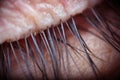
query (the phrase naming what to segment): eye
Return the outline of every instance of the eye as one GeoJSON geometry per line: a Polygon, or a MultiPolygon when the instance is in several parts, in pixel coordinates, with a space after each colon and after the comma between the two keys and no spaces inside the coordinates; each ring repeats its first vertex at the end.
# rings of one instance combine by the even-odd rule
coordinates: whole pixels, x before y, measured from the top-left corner
{"type": "Polygon", "coordinates": [[[92,80],[101,79],[112,79],[116,78],[119,73],[118,69],[120,65],[115,63],[119,63],[120,55],[119,57],[120,48],[119,42],[120,38],[119,31],[120,33],[119,22],[120,17],[119,14],[119,9],[116,9],[115,2],[111,0],[110,1],[106,0],[100,4],[93,6],[98,3],[98,1],[90,0],[75,0],[77,1],[69,0],[61,0],[57,1],[41,0],[32,1],[28,0],[19,1],[9,0],[11,1],[5,0],[0,2],[1,6],[0,7],[0,21],[0,43],[2,43],[0,46],[0,70],[1,76],[0,74],[1,79],[18,79],[23,80],[30,79],[34,80],[39,79],[86,79],[94,79],[92,80]]]}

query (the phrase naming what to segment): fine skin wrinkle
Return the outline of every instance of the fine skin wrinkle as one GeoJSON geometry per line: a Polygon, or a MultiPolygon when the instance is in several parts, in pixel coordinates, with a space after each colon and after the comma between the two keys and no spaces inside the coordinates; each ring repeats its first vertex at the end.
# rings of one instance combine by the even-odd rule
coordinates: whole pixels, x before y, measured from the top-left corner
{"type": "MultiPolygon", "coordinates": [[[[60,1],[52,0],[35,0],[37,1],[23,0],[19,1],[10,0],[10,2],[7,0],[4,1],[0,1],[0,8],[1,12],[6,14],[0,14],[0,27],[1,32],[0,37],[1,44],[0,47],[0,79],[9,80],[9,79],[14,80],[18,79],[19,80],[46,80],[50,79],[61,80],[67,79],[74,80],[114,80],[119,78],[120,68],[119,59],[120,61],[120,46],[119,41],[120,43],[120,38],[119,31],[120,33],[119,21],[120,17],[119,6],[119,2],[112,0],[105,0],[97,5],[99,1],[95,0],[75,0],[77,1],[69,0],[58,0],[60,1]],[[47,10],[41,9],[45,7],[43,4],[37,6],[36,10],[40,11],[38,17],[33,16],[38,14],[35,12],[30,13],[29,10],[33,10],[29,6],[35,7],[35,3],[43,3],[43,1],[45,5],[51,7],[45,3],[49,3],[55,6],[55,3],[58,3],[57,6],[59,6],[59,1],[68,11],[66,11],[68,15],[60,14],[55,16],[54,9],[52,13],[52,11],[48,9],[47,10]],[[49,17],[45,16],[39,17],[41,11],[47,11],[52,14],[53,21],[54,23],[50,22],[46,22],[42,17],[49,17]],[[79,8],[74,12],[75,7],[74,3],[81,4],[76,1],[86,3],[81,9],[79,8]],[[13,28],[15,30],[8,29],[1,25],[10,25],[11,23],[14,24],[8,27],[15,25],[13,28]],[[16,31],[20,27],[24,26],[29,26],[30,32],[27,28],[20,30],[24,33],[16,31]],[[14,32],[14,35],[11,36],[7,34],[3,35],[3,27],[5,31],[10,30],[8,33],[14,32]],[[15,5],[5,6],[7,4],[11,4],[11,2],[15,5]],[[30,5],[22,5],[23,1],[24,2],[30,5]],[[28,10],[24,9],[21,7],[27,7],[28,10]],[[43,21],[43,24],[38,23],[39,21],[43,21]],[[16,11],[14,8],[14,6],[18,7],[16,11]],[[14,11],[16,12],[12,14],[8,13],[14,11]],[[7,20],[6,24],[4,24],[5,20],[7,20]],[[74,8],[71,11],[71,7],[74,8]],[[61,19],[63,21],[58,21],[61,19]],[[14,27],[19,27],[15,29],[14,27]],[[10,10],[6,10],[9,8],[10,10]],[[34,28],[33,30],[33,26],[35,26],[34,28]],[[18,21],[18,23],[15,22],[18,21]]],[[[64,8],[60,10],[65,10],[64,8]]]]}

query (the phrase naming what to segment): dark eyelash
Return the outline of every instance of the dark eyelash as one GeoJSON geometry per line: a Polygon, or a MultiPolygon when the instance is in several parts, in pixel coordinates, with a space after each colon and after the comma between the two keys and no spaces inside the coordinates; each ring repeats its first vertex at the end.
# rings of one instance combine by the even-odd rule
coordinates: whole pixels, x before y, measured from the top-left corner
{"type": "Polygon", "coordinates": [[[100,24],[96,23],[95,22],[92,18],[86,17],[87,20],[92,26],[93,27],[98,31],[99,31],[100,34],[105,38],[106,42],[108,42],[111,46],[112,44],[112,48],[113,47],[118,51],[120,52],[119,45],[120,47],[119,41],[120,43],[119,37],[120,39],[119,31],[120,33],[119,26],[114,26],[113,24],[115,23],[111,24],[110,22],[112,22],[110,20],[105,18],[102,14],[99,13],[101,12],[97,12],[97,14],[93,8],[92,10],[93,12],[99,23],[100,24]],[[101,25],[100,27],[98,26],[101,25]],[[117,31],[119,32],[116,32],[117,31]]]}
{"type": "MultiPolygon", "coordinates": [[[[13,56],[14,56],[17,63],[21,69],[22,71],[22,67],[20,63],[19,59],[17,55],[20,55],[21,58],[25,64],[29,72],[30,77],[29,77],[26,75],[24,76],[28,77],[28,79],[34,79],[34,78],[30,69],[29,64],[30,66],[29,58],[32,58],[33,62],[36,64],[40,71],[42,75],[42,77],[41,78],[46,80],[47,79],[49,78],[46,70],[47,70],[48,67],[47,66],[48,64],[45,57],[43,48],[44,46],[45,50],[49,53],[46,55],[49,55],[52,66],[54,77],[56,79],[61,79],[61,72],[59,68],[61,63],[63,63],[63,67],[65,68],[64,63],[63,54],[60,52],[62,51],[61,48],[63,44],[66,50],[66,53],[68,61],[68,63],[69,63],[69,60],[68,55],[72,59],[75,65],[79,72],[79,68],[77,68],[76,62],[74,62],[74,60],[68,48],[70,48],[74,50],[76,55],[79,57],[81,57],[80,53],[77,51],[81,51],[85,53],[90,65],[91,69],[92,69],[96,79],[100,78],[99,77],[98,74],[100,74],[100,73],[91,57],[91,55],[93,56],[100,60],[99,58],[94,55],[92,55],[92,53],[91,51],[81,36],[81,35],[78,31],[77,26],[74,19],[72,16],[71,19],[68,21],[64,23],[61,22],[60,26],[54,28],[48,29],[36,35],[32,34],[31,33],[31,37],[27,38],[24,38],[24,40],[20,40],[15,42],[5,43],[1,45],[0,46],[0,78],[3,79],[12,79],[11,74],[11,61],[10,56],[13,52],[13,56]],[[78,38],[79,43],[83,49],[84,50],[80,50],[76,48],[67,42],[67,37],[65,31],[65,27],[63,26],[67,26],[67,29],[70,31],[71,35],[75,36],[76,38],[77,40],[78,38]],[[38,56],[40,59],[42,65],[39,65],[39,64],[35,57],[38,56]],[[16,54],[16,50],[20,53],[21,54],[16,54]],[[60,58],[63,61],[59,61],[60,58]],[[26,53],[28,54],[23,54],[26,53]],[[59,51],[56,51],[57,50],[59,51]],[[35,54],[36,53],[38,54],[35,54]],[[57,56],[58,55],[60,56],[57,56]]],[[[99,8],[91,8],[90,11],[91,15],[85,14],[79,15],[82,16],[83,16],[89,24],[97,30],[104,38],[101,37],[83,28],[82,30],[84,30],[98,37],[104,41],[108,43],[119,52],[120,52],[120,34],[119,36],[120,29],[119,24],[120,23],[116,24],[117,20],[113,21],[110,19],[104,16],[104,15],[102,12],[101,8],[97,7],[99,8]],[[114,30],[118,30],[119,32],[114,31],[114,30]],[[100,25],[101,25],[101,27],[97,26],[100,25]]],[[[111,4],[110,0],[105,0],[108,7],[112,7],[111,8],[118,18],[119,19],[120,19],[120,15],[119,11],[115,9],[116,7],[111,4]]],[[[65,75],[68,77],[68,74],[65,75]]],[[[68,65],[67,68],[70,69],[68,68],[69,64],[68,65]]],[[[82,77],[82,74],[81,75],[82,77]]]]}

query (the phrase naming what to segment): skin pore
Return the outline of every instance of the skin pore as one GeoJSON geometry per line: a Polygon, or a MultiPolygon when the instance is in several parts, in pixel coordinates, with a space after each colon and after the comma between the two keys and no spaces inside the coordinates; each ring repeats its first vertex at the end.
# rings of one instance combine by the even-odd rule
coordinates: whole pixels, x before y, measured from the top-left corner
{"type": "MultiPolygon", "coordinates": [[[[57,60],[55,56],[53,59],[53,62],[50,56],[50,52],[46,48],[44,44],[45,38],[44,34],[46,37],[50,44],[49,38],[51,36],[48,34],[48,30],[47,30],[43,32],[39,34],[41,35],[36,35],[35,39],[37,40],[37,45],[43,45],[38,48],[42,47],[43,52],[42,55],[44,54],[44,58],[43,61],[47,62],[46,67],[44,66],[42,61],[41,56],[35,46],[34,43],[32,35],[30,36],[32,37],[27,38],[29,45],[30,49],[29,47],[30,54],[28,55],[26,51],[26,45],[24,41],[24,39],[22,39],[18,41],[20,45],[22,48],[22,50],[18,50],[20,49],[17,42],[12,43],[15,53],[17,57],[17,61],[16,59],[12,48],[10,47],[6,47],[6,45],[5,44],[5,49],[2,50],[7,54],[4,54],[4,62],[8,59],[8,55],[10,58],[10,73],[11,79],[41,79],[41,78],[47,79],[48,78],[53,79],[57,78],[64,79],[81,79],[79,80],[89,79],[87,80],[93,79],[95,80],[99,78],[102,79],[113,79],[117,76],[117,72],[119,75],[119,69],[120,65],[119,62],[120,58],[119,51],[115,48],[107,41],[106,40],[103,34],[98,31],[102,31],[102,30],[110,35],[103,27],[98,20],[94,19],[96,17],[92,15],[91,11],[97,10],[102,12],[102,16],[103,14],[109,20],[111,20],[111,14],[112,16],[112,22],[110,23],[114,23],[119,24],[116,22],[116,15],[117,15],[111,8],[106,5],[108,3],[103,3],[105,4],[101,4],[94,9],[87,10],[82,14],[84,15],[77,15],[73,17],[78,30],[84,41],[87,45],[89,49],[89,51],[87,48],[87,52],[91,55],[89,55],[95,65],[91,65],[92,62],[89,60],[85,51],[85,47],[83,48],[80,43],[80,42],[76,36],[74,36],[68,28],[65,22],[64,25],[63,25],[65,29],[66,41],[63,39],[64,41],[61,40],[60,34],[61,33],[62,35],[62,29],[57,29],[58,28],[62,28],[62,22],[57,28],[57,25],[54,29],[57,37],[57,41],[54,40],[53,41],[55,45],[56,49],[56,52],[57,60]],[[94,20],[94,24],[96,24],[101,28],[97,30],[92,24],[90,24],[84,16],[90,17],[94,20]],[[20,51],[22,51],[24,55],[25,59],[25,62],[22,56],[21,58],[21,56],[20,51]],[[60,47],[60,55],[57,46],[57,42],[60,47]],[[66,46],[65,42],[66,42],[68,43],[66,48],[66,46]],[[60,57],[61,54],[64,57],[60,57]],[[45,77],[47,73],[47,78],[45,78],[45,77]],[[59,62],[55,62],[55,61],[55,60],[59,62]],[[94,66],[94,70],[93,68],[92,66],[94,66]],[[59,34],[59,30],[60,30],[60,33],[59,34]],[[57,76],[58,74],[58,77],[54,77],[57,76]],[[43,36],[44,40],[42,38],[43,36]],[[7,59],[5,59],[6,56],[7,59]],[[47,71],[46,72],[46,73],[43,72],[47,71]],[[60,63],[61,60],[61,65],[60,63]],[[27,65],[25,64],[28,63],[27,65]]],[[[54,34],[52,30],[50,28],[52,37],[54,34]]],[[[73,23],[70,18],[70,20],[66,23],[73,23]]],[[[115,25],[113,26],[115,26],[112,31],[116,30],[115,25]]],[[[116,41],[116,42],[119,41],[119,36],[116,41]]],[[[118,27],[118,31],[119,33],[119,29],[118,27]]],[[[113,37],[109,39],[109,40],[113,38],[113,37]]],[[[9,72],[5,72],[6,74],[9,72]]],[[[11,44],[9,45],[8,46],[11,46],[11,44]]],[[[5,62],[4,65],[6,68],[5,64],[5,62]]],[[[54,54],[54,52],[51,53],[54,54]]],[[[119,43],[118,46],[119,48],[119,43]]]]}

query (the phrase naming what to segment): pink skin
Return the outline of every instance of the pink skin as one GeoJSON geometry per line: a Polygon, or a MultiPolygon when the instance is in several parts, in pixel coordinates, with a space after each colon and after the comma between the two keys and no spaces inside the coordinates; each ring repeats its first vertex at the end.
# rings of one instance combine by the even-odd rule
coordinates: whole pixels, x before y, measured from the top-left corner
{"type": "MultiPolygon", "coordinates": [[[[100,71],[102,75],[111,75],[111,77],[113,72],[114,74],[117,69],[116,68],[120,66],[119,62],[120,58],[118,54],[115,53],[118,53],[115,49],[108,44],[97,37],[87,32],[80,30],[79,31],[83,38],[90,49],[93,53],[95,55],[90,55],[92,59],[93,60],[100,71]],[[99,57],[101,59],[99,59],[95,57],[99,57]],[[103,61],[99,60],[102,59],[103,61]]],[[[89,63],[84,53],[81,53],[81,54],[84,58],[79,59],[74,53],[72,49],[69,49],[74,59],[77,64],[79,69],[80,69],[80,73],[79,74],[78,70],[71,59],[70,60],[70,65],[69,67],[71,71],[66,73],[70,73],[71,78],[77,78],[79,77],[81,79],[85,78],[90,79],[95,78],[91,68],[88,63],[89,63]]],[[[12,69],[11,73],[12,77],[16,78],[20,78],[25,77],[25,72],[28,76],[29,75],[25,65],[23,61],[21,59],[19,54],[17,54],[19,50],[15,49],[16,53],[17,56],[20,61],[23,68],[24,72],[20,69],[18,64],[17,64],[13,55],[12,53],[11,57],[10,55],[12,64],[12,69]]],[[[81,25],[93,32],[99,35],[100,35],[96,30],[92,28],[90,24],[88,24],[84,18],[80,16],[76,16],[75,19],[77,25],[81,25]]],[[[71,37],[70,31],[69,33],[66,29],[66,34],[68,38],[67,41],[76,48],[81,49],[82,49],[79,45],[78,41],[72,36],[71,37]]],[[[30,68],[32,72],[34,77],[37,78],[41,77],[41,73],[39,71],[38,67],[34,67],[37,66],[33,64],[32,58],[30,58],[30,68]],[[37,73],[33,70],[36,69],[37,73]]],[[[48,56],[46,51],[45,56],[47,57],[45,57],[48,62],[48,69],[47,71],[49,78],[53,78],[53,72],[49,69],[51,69],[51,61],[49,61],[49,54],[48,56]]],[[[66,77],[65,72],[62,68],[62,77],[64,78],[66,77]]],[[[112,13],[109,9],[105,9],[104,13],[109,14],[108,12],[110,11],[112,13]]],[[[65,65],[67,65],[66,57],[64,56],[65,61],[65,65]]],[[[63,48],[63,55],[65,55],[64,46],[63,48]]],[[[39,58],[36,53],[36,59],[39,60],[39,58]]],[[[21,44],[24,44],[21,39],[21,44]]],[[[32,42],[31,40],[31,44],[33,44],[32,42]]],[[[41,62],[38,63],[41,64],[41,62]]],[[[63,3],[65,3],[64,1],[63,3]]],[[[1,22],[0,24],[2,24],[1,22]]]]}
{"type": "Polygon", "coordinates": [[[85,9],[90,7],[96,4],[98,4],[93,0],[58,0],[60,1],[52,0],[37,0],[33,1],[29,0],[15,0],[17,1],[11,0],[4,0],[4,1],[0,3],[1,4],[0,9],[0,26],[1,24],[0,33],[0,44],[1,44],[6,41],[8,42],[13,41],[15,41],[30,35],[30,33],[39,32],[44,30],[52,25],[56,25],[60,23],[60,19],[63,22],[70,18],[70,16],[73,16],[79,13],[82,13],[85,9]]]}

